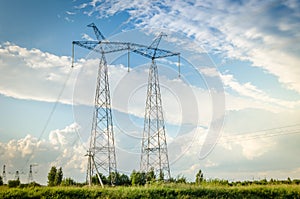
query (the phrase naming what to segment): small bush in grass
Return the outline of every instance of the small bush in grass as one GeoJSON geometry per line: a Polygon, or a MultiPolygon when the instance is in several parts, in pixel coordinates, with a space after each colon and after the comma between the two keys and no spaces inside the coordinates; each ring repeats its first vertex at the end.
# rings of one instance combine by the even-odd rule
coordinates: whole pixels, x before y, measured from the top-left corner
{"type": "Polygon", "coordinates": [[[8,187],[10,188],[14,188],[19,186],[20,184],[20,180],[18,179],[16,180],[9,180],[8,183],[8,187]]]}

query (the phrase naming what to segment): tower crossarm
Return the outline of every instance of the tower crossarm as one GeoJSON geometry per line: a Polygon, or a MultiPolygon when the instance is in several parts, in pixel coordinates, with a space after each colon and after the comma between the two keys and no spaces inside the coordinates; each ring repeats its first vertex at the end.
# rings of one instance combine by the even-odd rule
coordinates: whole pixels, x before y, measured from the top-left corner
{"type": "Polygon", "coordinates": [[[173,56],[178,56],[181,54],[176,52],[172,52],[168,50],[161,49],[156,47],[149,47],[145,45],[138,44],[129,42],[120,42],[100,41],[73,41],[73,45],[77,45],[79,46],[102,54],[102,53],[106,54],[121,51],[129,50],[133,52],[148,58],[153,59],[163,58],[173,56]]]}
{"type": "Polygon", "coordinates": [[[168,57],[173,56],[179,56],[180,54],[181,53],[172,52],[167,50],[155,48],[149,47],[136,48],[135,45],[131,50],[136,53],[151,59],[156,59],[168,57]]]}

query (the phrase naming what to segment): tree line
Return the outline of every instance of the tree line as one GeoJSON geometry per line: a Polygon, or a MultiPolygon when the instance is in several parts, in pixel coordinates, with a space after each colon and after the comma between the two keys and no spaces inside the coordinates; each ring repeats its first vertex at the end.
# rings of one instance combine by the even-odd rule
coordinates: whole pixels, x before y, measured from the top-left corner
{"type": "MultiPolygon", "coordinates": [[[[212,185],[235,186],[263,185],[295,184],[300,185],[300,180],[296,179],[292,180],[289,177],[285,180],[270,179],[270,180],[265,179],[249,181],[239,181],[229,182],[228,180],[216,179],[205,179],[203,173],[201,169],[196,173],[194,182],[188,182],[185,176],[181,175],[177,176],[176,178],[172,178],[167,181],[164,180],[164,175],[160,174],[156,176],[153,168],[148,172],[144,172],[133,170],[129,176],[125,174],[118,173],[112,172],[110,175],[106,176],[100,173],[100,177],[104,185],[109,186],[111,185],[111,179],[115,179],[114,186],[143,186],[147,184],[160,183],[173,183],[184,184],[207,185],[212,185]]],[[[73,179],[69,177],[63,179],[63,171],[61,167],[58,168],[54,166],[52,166],[48,174],[48,178],[47,185],[51,187],[54,186],[83,186],[87,185],[85,181],[84,183],[77,182],[73,179]]],[[[35,182],[32,182],[28,184],[21,184],[19,179],[15,180],[9,180],[7,184],[9,188],[10,187],[31,187],[42,186],[35,182]]],[[[95,174],[92,178],[92,184],[96,185],[100,184],[98,179],[95,174]]],[[[4,184],[1,176],[0,175],[0,186],[4,184]]]]}
{"type": "MultiPolygon", "coordinates": [[[[103,184],[106,185],[111,185],[112,178],[114,181],[114,186],[142,186],[146,184],[149,184],[157,182],[166,182],[162,173],[156,176],[153,168],[148,172],[144,172],[133,170],[130,176],[116,172],[111,172],[107,177],[101,173],[99,174],[103,184]]],[[[82,186],[87,184],[85,183],[79,183],[71,178],[63,178],[62,168],[57,169],[54,165],[50,170],[48,174],[48,186],[60,186],[58,185],[67,186],[75,186],[73,185],[82,186]]],[[[187,183],[186,177],[182,176],[177,176],[176,178],[172,178],[167,180],[167,182],[174,183],[187,183]]],[[[196,183],[201,183],[203,180],[203,174],[200,169],[196,176],[196,183]]],[[[98,178],[95,174],[92,178],[92,184],[97,185],[101,184],[100,183],[98,178]]]]}

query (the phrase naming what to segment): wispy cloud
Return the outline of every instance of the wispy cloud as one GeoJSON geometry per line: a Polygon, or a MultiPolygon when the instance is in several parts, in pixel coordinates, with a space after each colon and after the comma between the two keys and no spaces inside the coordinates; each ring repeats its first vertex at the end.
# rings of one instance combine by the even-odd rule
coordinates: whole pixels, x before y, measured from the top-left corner
{"type": "Polygon", "coordinates": [[[63,18],[68,22],[74,22],[74,20],[68,17],[63,18]]]}
{"type": "Polygon", "coordinates": [[[264,104],[266,109],[269,105],[273,105],[271,109],[268,110],[272,111],[276,111],[275,112],[289,108],[289,109],[293,109],[300,106],[300,101],[295,101],[283,100],[271,97],[265,92],[264,91],[259,89],[255,86],[249,82],[242,84],[237,81],[233,76],[234,75],[227,74],[223,74],[225,75],[221,75],[221,77],[225,86],[226,87],[231,89],[236,92],[239,96],[244,97],[258,101],[262,104],[264,104]]]}
{"type": "Polygon", "coordinates": [[[66,14],[71,15],[75,15],[77,13],[74,12],[66,11],[66,14]]]}
{"type": "Polygon", "coordinates": [[[75,6],[75,8],[80,9],[82,9],[88,6],[88,4],[87,3],[83,3],[83,4],[78,5],[80,6],[75,6]]]}
{"type": "Polygon", "coordinates": [[[82,39],[88,40],[89,41],[93,41],[94,39],[88,35],[84,33],[82,35],[82,39]]]}
{"type": "MultiPolygon", "coordinates": [[[[66,56],[59,56],[36,49],[27,49],[11,43],[5,43],[0,47],[1,63],[0,73],[7,74],[0,79],[0,93],[4,95],[20,99],[28,99],[41,101],[54,102],[67,77],[70,70],[71,58],[66,56]]],[[[206,126],[212,116],[212,107],[209,91],[192,85],[184,81],[185,78],[183,73],[182,79],[173,79],[178,76],[176,71],[162,65],[160,68],[168,76],[162,75],[160,80],[165,113],[167,121],[174,124],[182,123],[188,123],[197,124],[199,119],[201,124],[206,126]],[[197,114],[201,113],[201,117],[197,114]]],[[[144,66],[133,68],[130,73],[127,73],[127,68],[121,65],[109,65],[111,94],[113,102],[113,108],[142,118],[144,114],[145,99],[148,67],[144,66]]],[[[239,94],[238,97],[227,93],[227,110],[239,110],[249,108],[257,108],[265,110],[280,111],[284,109],[293,109],[299,105],[299,101],[282,100],[270,97],[263,91],[257,88],[250,83],[241,84],[230,74],[220,75],[224,82],[225,86],[233,90],[239,94]]],[[[73,69],[73,73],[69,80],[61,97],[61,102],[69,104],[77,104],[92,105],[95,87],[96,76],[95,67],[99,64],[99,60],[95,59],[82,59],[75,62],[76,67],[73,69]],[[75,77],[80,68],[84,68],[80,71],[80,75],[75,77]]],[[[204,69],[199,72],[213,77],[219,73],[214,69],[204,69]]],[[[90,39],[88,35],[83,37],[90,39]]]]}
{"type": "Polygon", "coordinates": [[[300,18],[299,14],[300,4],[298,1],[270,2],[263,2],[255,0],[245,2],[225,1],[179,1],[174,2],[166,0],[160,1],[143,1],[143,3],[132,0],[118,1],[120,0],[106,1],[93,0],[89,5],[93,7],[90,12],[97,13],[100,17],[111,16],[122,11],[127,11],[136,27],[157,28],[165,28],[180,32],[192,38],[207,50],[216,53],[221,53],[226,57],[233,59],[246,60],[252,62],[253,66],[260,67],[277,77],[280,82],[285,85],[286,88],[294,90],[300,93],[300,68],[299,70],[300,61],[299,54],[300,48],[295,44],[300,42],[300,18]]]}

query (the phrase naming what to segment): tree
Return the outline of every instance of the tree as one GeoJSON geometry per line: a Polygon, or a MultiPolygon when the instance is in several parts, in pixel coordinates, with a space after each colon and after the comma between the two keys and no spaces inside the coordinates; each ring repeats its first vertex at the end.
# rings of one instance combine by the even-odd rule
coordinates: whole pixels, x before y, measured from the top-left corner
{"type": "Polygon", "coordinates": [[[54,185],[57,186],[61,184],[63,178],[63,174],[61,166],[56,172],[56,173],[54,181],[54,185]]]}
{"type": "Polygon", "coordinates": [[[55,166],[52,166],[48,174],[48,186],[54,186],[55,184],[55,179],[57,170],[55,166]]]}
{"type": "MultiPolygon", "coordinates": [[[[97,175],[93,175],[95,176],[92,176],[92,184],[97,185],[101,184],[100,183],[98,178],[97,175]]],[[[108,184],[108,181],[106,177],[101,173],[99,173],[99,175],[101,179],[103,184],[108,184]]]]}
{"type": "Polygon", "coordinates": [[[163,174],[162,170],[160,170],[159,175],[159,179],[157,180],[161,181],[164,181],[164,172],[163,174]]]}
{"type": "Polygon", "coordinates": [[[184,183],[185,185],[186,181],[187,181],[185,176],[183,175],[178,175],[176,179],[176,183],[184,183]]]}
{"type": "Polygon", "coordinates": [[[3,184],[3,180],[1,176],[0,177],[0,186],[4,185],[3,184]]]}
{"type": "Polygon", "coordinates": [[[63,174],[61,166],[58,170],[55,166],[52,166],[48,174],[48,186],[57,186],[61,184],[63,178],[63,174]]]}
{"type": "Polygon", "coordinates": [[[200,184],[203,182],[204,176],[203,178],[203,174],[201,170],[201,168],[196,175],[196,179],[195,182],[196,184],[200,184]]]}
{"type": "Polygon", "coordinates": [[[120,183],[119,182],[120,174],[117,172],[111,172],[107,178],[107,179],[108,184],[114,183],[114,185],[119,185],[120,183]]]}
{"type": "Polygon", "coordinates": [[[131,184],[134,185],[145,185],[146,183],[146,173],[144,172],[136,172],[134,169],[131,175],[130,174],[131,184]]]}
{"type": "Polygon", "coordinates": [[[151,182],[155,181],[156,177],[154,172],[154,168],[151,168],[149,172],[147,172],[146,176],[146,180],[147,182],[151,182]]]}
{"type": "Polygon", "coordinates": [[[119,180],[117,181],[119,181],[119,185],[123,185],[127,186],[130,185],[130,179],[127,175],[123,174],[119,176],[119,180]]]}
{"type": "Polygon", "coordinates": [[[66,178],[62,180],[61,185],[64,186],[72,186],[78,184],[71,178],[66,178]]]}
{"type": "Polygon", "coordinates": [[[136,178],[137,172],[134,170],[133,170],[130,176],[130,180],[132,185],[135,185],[137,180],[137,176],[136,178]]]}

